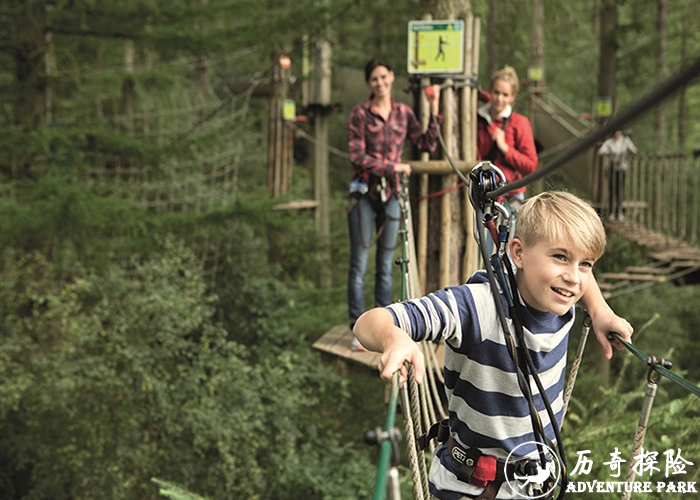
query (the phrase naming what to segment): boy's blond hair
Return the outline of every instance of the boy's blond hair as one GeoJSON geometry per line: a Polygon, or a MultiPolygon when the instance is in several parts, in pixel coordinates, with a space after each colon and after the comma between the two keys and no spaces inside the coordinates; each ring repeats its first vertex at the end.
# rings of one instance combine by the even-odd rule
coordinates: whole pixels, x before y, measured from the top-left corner
{"type": "Polygon", "coordinates": [[[572,194],[561,191],[548,191],[527,199],[517,214],[517,223],[514,237],[518,238],[526,245],[533,245],[541,241],[557,242],[561,241],[570,242],[596,261],[604,253],[606,242],[605,230],[599,216],[589,204],[572,194]]]}

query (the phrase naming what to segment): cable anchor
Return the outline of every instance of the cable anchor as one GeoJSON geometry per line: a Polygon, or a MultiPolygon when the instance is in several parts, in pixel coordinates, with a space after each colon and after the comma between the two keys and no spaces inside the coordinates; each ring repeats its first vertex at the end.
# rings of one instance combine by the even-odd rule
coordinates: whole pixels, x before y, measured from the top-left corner
{"type": "Polygon", "coordinates": [[[662,358],[658,358],[652,355],[647,357],[646,362],[648,366],[647,379],[648,383],[652,384],[656,384],[661,379],[661,375],[656,369],[657,366],[660,366],[664,368],[670,370],[674,364],[669,360],[662,358]]]}

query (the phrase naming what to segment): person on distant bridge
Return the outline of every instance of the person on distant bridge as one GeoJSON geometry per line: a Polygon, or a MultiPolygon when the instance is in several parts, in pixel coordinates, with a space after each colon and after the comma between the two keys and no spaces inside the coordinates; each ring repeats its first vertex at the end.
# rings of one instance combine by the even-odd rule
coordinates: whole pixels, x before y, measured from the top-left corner
{"type": "Polygon", "coordinates": [[[608,216],[609,220],[613,221],[617,220],[624,221],[623,205],[624,195],[625,179],[628,168],[628,156],[637,154],[637,149],[628,135],[623,134],[623,130],[617,130],[612,137],[606,140],[599,149],[598,154],[602,156],[607,156],[607,160],[604,167],[607,175],[608,185],[608,194],[607,198],[608,204],[608,216]]]}
{"type": "MultiPolygon", "coordinates": [[[[438,142],[439,128],[432,119],[425,133],[410,106],[392,100],[392,87],[395,77],[390,65],[385,60],[374,58],[365,65],[365,80],[372,94],[367,101],[356,106],[351,112],[347,129],[348,150],[353,169],[350,184],[350,202],[348,208],[348,221],[351,249],[348,282],[348,307],[351,330],[360,315],[365,311],[364,281],[373,232],[377,228],[376,269],[374,296],[375,306],[386,306],[392,301],[392,280],[393,258],[401,217],[400,205],[397,196],[401,188],[401,176],[411,175],[411,166],[401,160],[406,136],[422,151],[435,152],[438,142]]],[[[442,118],[438,113],[439,85],[434,85],[435,97],[431,102],[432,112],[441,124],[442,118]]],[[[352,349],[363,349],[353,336],[352,349]]]]}
{"type": "MultiPolygon", "coordinates": [[[[443,442],[434,452],[429,478],[431,496],[439,500],[545,498],[528,494],[521,489],[533,481],[541,481],[540,470],[532,472],[532,460],[538,456],[533,412],[537,411],[537,418],[547,439],[554,443],[563,415],[563,396],[569,333],[575,321],[575,305],[579,302],[588,310],[596,336],[608,360],[612,355],[612,346],[608,338],[609,332],[617,332],[626,340],[632,336],[633,326],[613,312],[603,297],[593,275],[593,266],[606,248],[606,233],[598,214],[584,200],[564,192],[545,192],[525,201],[520,212],[515,236],[509,243],[509,254],[516,269],[514,278],[516,290],[507,298],[502,287],[497,287],[499,296],[495,298],[492,284],[483,270],[474,274],[466,284],[446,288],[423,297],[369,310],[358,319],[353,331],[368,350],[382,352],[379,363],[380,376],[391,383],[397,370],[402,385],[409,375],[407,364],[413,364],[415,381],[422,384],[425,374],[425,359],[417,341],[442,341],[444,345],[444,377],[449,414],[447,433],[438,439],[443,442]],[[539,391],[530,380],[535,374],[523,375],[522,364],[514,361],[503,329],[522,333],[521,346],[525,345],[543,390],[539,391]],[[496,299],[503,304],[512,303],[504,317],[497,310],[496,299]],[[553,422],[544,408],[547,402],[541,395],[544,390],[551,405],[553,422]],[[519,381],[532,385],[531,391],[522,390],[519,381]]],[[[612,342],[617,349],[624,348],[617,342],[612,342]]],[[[518,347],[520,362],[524,350],[518,347]]]]}
{"type": "MultiPolygon", "coordinates": [[[[513,111],[512,106],[518,94],[519,82],[515,71],[511,66],[507,66],[493,73],[490,80],[489,94],[481,93],[485,97],[490,94],[490,100],[477,110],[477,156],[480,161],[490,161],[502,170],[508,183],[513,182],[535,171],[538,165],[538,158],[530,122],[526,117],[513,111]]],[[[526,188],[522,187],[508,193],[505,198],[506,205],[512,213],[511,234],[514,234],[514,226],[517,212],[524,199],[526,188]]]]}

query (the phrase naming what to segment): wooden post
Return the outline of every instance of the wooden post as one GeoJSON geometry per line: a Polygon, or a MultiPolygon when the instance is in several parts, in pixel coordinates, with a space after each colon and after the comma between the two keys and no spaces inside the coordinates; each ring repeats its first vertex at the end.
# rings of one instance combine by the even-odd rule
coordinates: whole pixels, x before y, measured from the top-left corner
{"type": "Polygon", "coordinates": [[[279,174],[275,159],[278,150],[277,131],[278,133],[277,124],[279,118],[278,107],[279,81],[280,77],[279,72],[279,67],[276,55],[272,53],[270,74],[271,92],[269,100],[268,120],[267,163],[267,179],[268,195],[272,198],[279,196],[279,174]]]}
{"type": "MultiPolygon", "coordinates": [[[[331,285],[329,244],[330,246],[330,227],[328,181],[328,121],[323,110],[314,115],[315,143],[314,147],[315,169],[314,181],[315,198],[318,203],[318,208],[315,213],[317,222],[321,247],[320,255],[321,269],[319,286],[326,287],[331,285]]],[[[319,40],[317,47],[317,69],[316,102],[320,109],[329,109],[331,104],[331,71],[330,54],[331,50],[330,43],[325,40],[319,40]]]]}
{"type": "MultiPolygon", "coordinates": [[[[429,191],[429,175],[426,173],[421,173],[419,180],[419,195],[421,199],[418,203],[418,244],[417,253],[420,290],[421,295],[425,294],[427,289],[427,262],[428,240],[428,216],[429,200],[426,198],[429,191]]],[[[430,105],[422,89],[430,84],[430,77],[424,77],[419,80],[421,88],[418,93],[420,105],[420,123],[424,130],[429,126],[430,115],[430,105]]],[[[429,153],[423,152],[421,155],[421,161],[429,161],[429,153]]]]}
{"type": "MultiPolygon", "coordinates": [[[[450,275],[451,267],[452,213],[451,205],[452,193],[448,193],[443,194],[441,202],[440,269],[439,287],[442,288],[455,284],[450,275]]],[[[443,101],[443,120],[442,133],[447,151],[453,158],[454,147],[453,128],[454,90],[452,86],[453,82],[452,78],[447,78],[444,83],[445,87],[441,94],[443,101]]],[[[442,190],[448,190],[453,187],[456,181],[456,174],[446,174],[442,180],[442,190]]]]}
{"type": "Polygon", "coordinates": [[[134,41],[130,39],[126,39],[123,43],[122,63],[126,74],[122,84],[122,111],[125,117],[127,130],[132,136],[134,133],[134,104],[135,84],[133,78],[135,59],[135,45],[134,41]]]}
{"type": "Polygon", "coordinates": [[[271,91],[269,103],[268,138],[268,169],[267,173],[268,191],[270,197],[274,198],[288,194],[291,188],[291,176],[292,164],[290,160],[291,139],[292,129],[285,124],[283,113],[283,104],[288,95],[291,69],[281,67],[278,53],[271,56],[271,91]]]}
{"type": "MultiPolygon", "coordinates": [[[[462,148],[462,154],[464,161],[476,164],[476,112],[478,104],[478,91],[476,87],[464,86],[461,91],[462,148]]],[[[474,212],[466,190],[463,200],[463,212],[465,235],[465,245],[462,266],[462,282],[466,281],[479,268],[479,247],[474,238],[474,212]]],[[[464,74],[475,78],[478,73],[479,59],[480,20],[469,13],[465,23],[465,55],[464,74]]]]}

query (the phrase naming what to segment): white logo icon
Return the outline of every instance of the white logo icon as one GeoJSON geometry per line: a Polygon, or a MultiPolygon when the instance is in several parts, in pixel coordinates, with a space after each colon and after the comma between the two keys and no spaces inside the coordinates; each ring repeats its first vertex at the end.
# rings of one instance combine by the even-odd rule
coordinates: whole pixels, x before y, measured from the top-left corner
{"type": "Polygon", "coordinates": [[[532,448],[532,445],[539,445],[543,447],[548,457],[544,469],[538,461],[532,462],[536,468],[535,474],[527,474],[522,471],[514,473],[511,480],[506,473],[506,481],[512,490],[521,497],[531,500],[547,497],[555,488],[560,478],[561,468],[556,455],[552,449],[544,444],[533,442],[526,442],[519,445],[511,451],[507,458],[506,462],[509,463],[513,460],[517,461],[517,457],[525,455],[525,453],[517,453],[518,449],[526,448],[529,452],[532,448]],[[546,481],[551,478],[555,479],[551,484],[546,481]]]}

